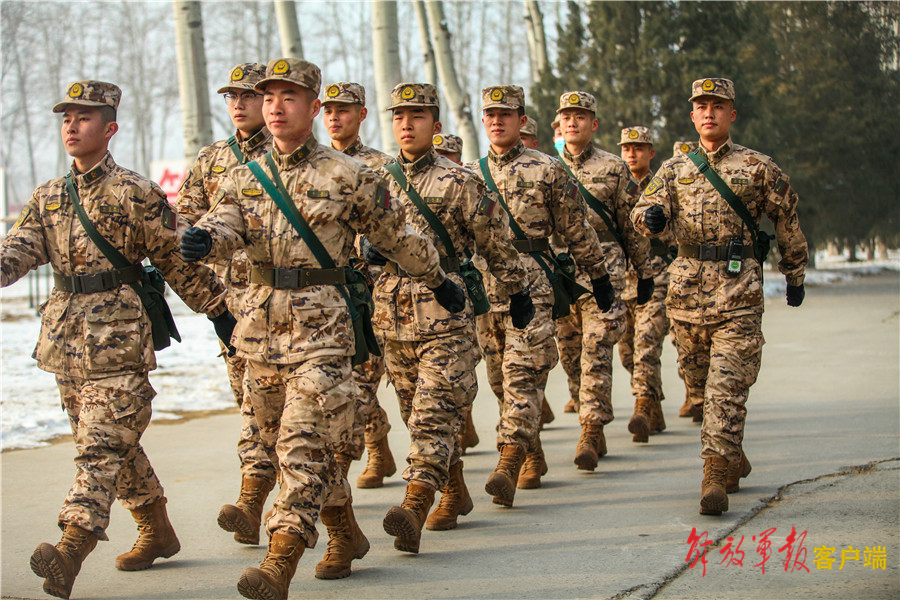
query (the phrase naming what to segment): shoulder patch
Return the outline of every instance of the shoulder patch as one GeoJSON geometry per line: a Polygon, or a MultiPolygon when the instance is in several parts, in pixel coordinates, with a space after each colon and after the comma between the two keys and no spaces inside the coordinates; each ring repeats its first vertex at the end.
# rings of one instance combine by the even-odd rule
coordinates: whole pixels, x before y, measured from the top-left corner
{"type": "Polygon", "coordinates": [[[161,218],[162,220],[162,225],[166,228],[172,230],[176,230],[176,217],[175,213],[172,209],[168,202],[164,201],[161,218]]]}
{"type": "Polygon", "coordinates": [[[773,190],[778,196],[783,196],[786,191],[788,186],[786,182],[780,176],[774,185],[773,190]]]}
{"type": "Polygon", "coordinates": [[[390,192],[387,188],[382,185],[378,185],[376,188],[375,196],[374,200],[376,205],[382,208],[386,209],[390,209],[390,192]]]}
{"type": "Polygon", "coordinates": [[[575,199],[578,195],[578,188],[576,182],[569,177],[566,182],[566,186],[564,190],[564,197],[571,199],[575,199]]]}
{"type": "Polygon", "coordinates": [[[683,177],[678,179],[678,183],[680,184],[687,185],[693,183],[696,179],[692,177],[683,177]]]}
{"type": "Polygon", "coordinates": [[[495,193],[488,190],[482,197],[476,209],[476,214],[480,215],[493,216],[494,213],[498,204],[498,195],[495,193]]]}
{"type": "Polygon", "coordinates": [[[626,187],[626,194],[630,195],[634,195],[637,191],[638,189],[638,185],[633,181],[629,181],[629,182],[626,187]]]}
{"type": "Polygon", "coordinates": [[[225,189],[220,189],[210,207],[208,213],[214,210],[225,196],[225,189]]]}
{"type": "Polygon", "coordinates": [[[251,197],[258,197],[262,195],[262,190],[253,188],[245,188],[240,191],[243,195],[251,197]]]}
{"type": "Polygon", "coordinates": [[[306,192],[307,197],[314,199],[330,199],[330,192],[327,190],[317,190],[311,189],[306,192]]]}
{"type": "Polygon", "coordinates": [[[14,224],[12,228],[16,228],[20,227],[30,214],[31,210],[27,205],[22,211],[17,219],[14,224]]]}
{"type": "Polygon", "coordinates": [[[606,181],[606,177],[604,176],[594,176],[596,177],[592,177],[592,183],[605,183],[606,181]]]}
{"type": "Polygon", "coordinates": [[[224,166],[220,165],[213,165],[211,168],[211,172],[217,174],[221,174],[221,173],[225,172],[226,168],[224,166]]]}
{"type": "Polygon", "coordinates": [[[663,186],[663,181],[660,176],[654,176],[644,192],[644,195],[652,195],[659,191],[663,186]]]}
{"type": "Polygon", "coordinates": [[[534,188],[535,183],[532,181],[517,180],[516,185],[519,188],[524,188],[529,189],[534,188]]]}

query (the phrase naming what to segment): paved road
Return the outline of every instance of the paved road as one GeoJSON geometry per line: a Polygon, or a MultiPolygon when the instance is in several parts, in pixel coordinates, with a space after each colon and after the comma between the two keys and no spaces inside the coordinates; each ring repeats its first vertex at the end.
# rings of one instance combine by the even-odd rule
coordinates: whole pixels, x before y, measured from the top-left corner
{"type": "MultiPolygon", "coordinates": [[[[898,465],[900,430],[900,274],[890,273],[831,287],[809,289],[804,307],[789,310],[781,300],[767,301],[763,369],[751,393],[745,448],[754,468],[739,494],[730,496],[730,511],[720,518],[697,514],[701,473],[698,426],[676,416],[684,393],[674,367],[674,350],[667,344],[664,354],[665,411],[670,428],[646,445],[633,444],[625,428],[632,408],[626,375],[617,362],[614,377],[614,404],[618,418],[608,429],[609,453],[596,473],[577,472],[572,462],[579,430],[575,416],[560,412],[566,397],[565,377],[559,367],[551,374],[548,395],[558,415],[542,436],[550,467],[543,489],[518,491],[515,509],[495,507],[483,491],[483,483],[497,461],[492,439],[497,407],[486,385],[475,402],[475,420],[482,443],[467,456],[465,474],[477,505],[456,531],[424,533],[420,556],[397,553],[380,525],[387,508],[401,500],[404,487],[396,476],[383,489],[356,491],[354,506],[373,547],[347,580],[314,580],[313,568],[324,552],[325,538],[303,557],[293,582],[291,598],[847,598],[896,598],[900,592],[900,471],[898,465]],[[743,536],[744,566],[719,565],[721,546],[710,546],[705,578],[699,565],[687,568],[688,537],[694,527],[711,541],[743,536]],[[805,532],[806,571],[783,573],[781,548],[792,527],[805,532]],[[773,556],[763,575],[752,537],[772,527],[773,556]],[[885,547],[885,570],[863,566],[865,547],[885,547]],[[817,569],[815,547],[835,547],[833,570],[817,569]],[[860,550],[858,561],[839,559],[852,547],[860,550]]],[[[239,482],[234,448],[239,416],[229,413],[168,425],[152,424],[144,444],[168,492],[169,510],[184,549],[146,572],[124,573],[113,568],[114,556],[131,548],[136,529],[127,512],[114,505],[108,543],[101,543],[86,562],[73,591],[73,598],[207,599],[238,598],[236,582],[242,569],[260,562],[265,548],[240,546],[215,525],[219,506],[236,499],[239,482]]],[[[39,541],[57,541],[56,514],[73,475],[71,442],[2,454],[2,597],[42,599],[41,582],[28,568],[28,558],[39,541]]],[[[405,429],[396,426],[389,436],[395,455],[409,445],[405,429]]],[[[383,389],[381,397],[394,423],[400,422],[391,389],[383,389]]],[[[351,470],[351,481],[362,469],[357,462],[351,470]]]]}

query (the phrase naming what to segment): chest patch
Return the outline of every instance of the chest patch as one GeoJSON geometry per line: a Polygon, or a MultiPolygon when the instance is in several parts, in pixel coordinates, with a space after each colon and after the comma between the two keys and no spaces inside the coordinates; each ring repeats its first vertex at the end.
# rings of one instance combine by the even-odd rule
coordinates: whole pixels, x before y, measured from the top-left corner
{"type": "Polygon", "coordinates": [[[592,183],[605,183],[607,179],[606,176],[597,176],[592,178],[592,183]]]}
{"type": "Polygon", "coordinates": [[[738,177],[732,177],[731,179],[731,183],[737,185],[747,185],[749,184],[749,180],[748,178],[738,177]]]}
{"type": "Polygon", "coordinates": [[[443,197],[439,196],[427,196],[423,198],[427,205],[428,204],[441,204],[443,201],[443,197]]]}
{"type": "Polygon", "coordinates": [[[330,199],[330,192],[327,190],[317,190],[311,189],[306,192],[307,197],[314,199],[330,199]]]}
{"type": "Polygon", "coordinates": [[[681,184],[685,185],[692,184],[695,180],[695,178],[691,177],[683,177],[678,179],[678,183],[681,184]]]}
{"type": "Polygon", "coordinates": [[[99,212],[102,214],[119,214],[121,211],[121,207],[118,205],[110,205],[107,204],[99,206],[99,212]]]}
{"type": "Polygon", "coordinates": [[[517,180],[516,186],[519,188],[531,189],[534,188],[534,183],[533,181],[529,181],[517,180]]]}
{"type": "Polygon", "coordinates": [[[226,168],[224,166],[220,165],[215,165],[211,167],[211,172],[216,174],[220,174],[225,172],[226,168]]]}
{"type": "Polygon", "coordinates": [[[262,195],[262,190],[258,189],[250,188],[245,188],[241,190],[242,194],[249,197],[258,197],[262,195]]]}
{"type": "Polygon", "coordinates": [[[54,202],[50,202],[45,205],[45,209],[49,211],[53,211],[58,210],[61,206],[61,205],[60,201],[52,201],[54,202]]]}

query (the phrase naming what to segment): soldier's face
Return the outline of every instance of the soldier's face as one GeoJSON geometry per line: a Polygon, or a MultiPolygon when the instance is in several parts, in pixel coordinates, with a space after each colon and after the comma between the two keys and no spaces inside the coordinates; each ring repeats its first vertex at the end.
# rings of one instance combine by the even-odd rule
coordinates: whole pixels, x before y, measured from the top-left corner
{"type": "Polygon", "coordinates": [[[597,130],[598,126],[598,120],[594,118],[593,113],[587,110],[579,108],[570,108],[562,110],[559,114],[560,126],[561,134],[567,144],[579,146],[589,143],[593,132],[597,130]]]}
{"type": "Polygon", "coordinates": [[[655,155],[655,151],[650,144],[642,143],[630,143],[621,145],[621,157],[628,165],[632,173],[644,173],[650,169],[650,164],[651,160],[655,155]]]}
{"type": "Polygon", "coordinates": [[[227,105],[230,117],[237,130],[245,134],[251,135],[257,131],[264,123],[262,112],[263,95],[247,90],[235,90],[231,92],[233,100],[229,101],[227,105]]]}
{"type": "Polygon", "coordinates": [[[91,157],[105,151],[112,136],[119,129],[116,121],[104,123],[102,117],[100,109],[95,107],[89,107],[71,104],[66,108],[62,118],[61,135],[66,152],[73,158],[91,157]]]}
{"type": "Polygon", "coordinates": [[[323,120],[331,140],[342,141],[352,141],[358,136],[360,127],[367,114],[367,109],[359,105],[335,102],[323,104],[323,120]]]}
{"type": "Polygon", "coordinates": [[[521,138],[524,145],[528,148],[536,150],[538,149],[538,141],[537,137],[530,134],[521,134],[521,138]]]}
{"type": "Polygon", "coordinates": [[[525,115],[520,116],[515,109],[497,107],[484,110],[482,120],[488,139],[493,146],[500,148],[510,148],[516,144],[520,138],[520,130],[528,120],[525,115]]]}
{"type": "Polygon", "coordinates": [[[705,140],[718,141],[728,137],[731,123],[735,121],[736,115],[732,101],[712,96],[701,96],[693,101],[693,109],[691,113],[691,118],[694,125],[701,138],[705,140]]]}
{"type": "Polygon", "coordinates": [[[405,157],[413,160],[425,154],[433,145],[433,136],[441,132],[441,123],[435,120],[430,108],[415,106],[393,108],[392,123],[392,128],[395,139],[405,157]]]}
{"type": "Polygon", "coordinates": [[[320,100],[307,89],[286,81],[276,81],[268,83],[264,92],[263,105],[263,114],[266,125],[277,141],[286,142],[280,147],[283,149],[297,141],[303,142],[311,132],[314,119],[317,115],[321,107],[320,100]]]}

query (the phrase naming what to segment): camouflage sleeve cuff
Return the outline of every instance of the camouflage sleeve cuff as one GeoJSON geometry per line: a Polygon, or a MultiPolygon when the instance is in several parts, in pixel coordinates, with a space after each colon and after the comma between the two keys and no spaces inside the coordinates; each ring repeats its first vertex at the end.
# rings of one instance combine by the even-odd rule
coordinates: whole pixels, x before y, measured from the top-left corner
{"type": "Polygon", "coordinates": [[[423,283],[428,288],[433,290],[442,284],[446,278],[446,273],[439,267],[435,270],[419,276],[414,276],[414,279],[423,283]]]}
{"type": "Polygon", "coordinates": [[[805,274],[793,277],[786,277],[786,281],[787,285],[794,286],[800,286],[804,284],[805,274]]]}
{"type": "Polygon", "coordinates": [[[601,260],[600,262],[596,263],[585,268],[591,280],[600,278],[608,274],[605,264],[605,262],[601,260]]]}
{"type": "Polygon", "coordinates": [[[517,281],[509,283],[506,286],[507,293],[510,295],[517,294],[527,289],[527,282],[525,278],[524,278],[517,281]]]}

